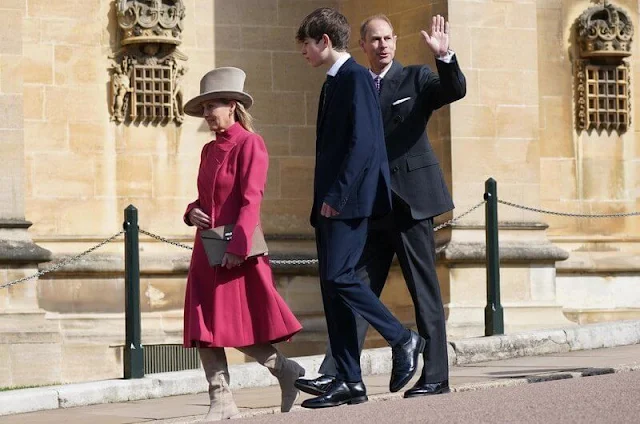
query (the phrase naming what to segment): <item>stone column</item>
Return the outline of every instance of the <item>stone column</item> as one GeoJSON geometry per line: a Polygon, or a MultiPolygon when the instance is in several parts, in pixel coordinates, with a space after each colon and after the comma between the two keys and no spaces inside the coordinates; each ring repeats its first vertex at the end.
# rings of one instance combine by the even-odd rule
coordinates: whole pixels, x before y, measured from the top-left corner
{"type": "MultiPolygon", "coordinates": [[[[24,216],[25,178],[24,138],[23,125],[23,90],[21,66],[22,56],[22,20],[24,12],[25,2],[10,1],[8,5],[3,4],[3,24],[0,28],[0,157],[3,165],[0,177],[0,284],[37,272],[37,263],[50,260],[50,252],[34,244],[27,230],[31,224],[24,216]]],[[[0,290],[0,314],[18,312],[32,312],[39,311],[36,288],[37,279],[0,290]]],[[[15,326],[15,323],[2,317],[0,327],[2,331],[2,325],[15,326]]]]}
{"type": "MultiPolygon", "coordinates": [[[[482,200],[485,179],[492,177],[498,182],[498,198],[533,207],[540,206],[540,165],[538,65],[538,42],[536,2],[532,0],[515,2],[450,0],[448,4],[448,18],[452,25],[452,43],[467,79],[467,97],[450,107],[451,145],[451,183],[456,209],[453,215],[458,215],[482,200]]],[[[501,205],[499,210],[501,265],[501,288],[506,332],[569,325],[556,301],[555,284],[555,261],[566,259],[567,253],[549,243],[546,234],[547,225],[540,222],[543,218],[538,214],[501,205]]],[[[483,334],[486,297],[484,214],[478,211],[451,229],[450,241],[441,255],[443,295],[448,314],[449,335],[454,338],[483,334]]]]}

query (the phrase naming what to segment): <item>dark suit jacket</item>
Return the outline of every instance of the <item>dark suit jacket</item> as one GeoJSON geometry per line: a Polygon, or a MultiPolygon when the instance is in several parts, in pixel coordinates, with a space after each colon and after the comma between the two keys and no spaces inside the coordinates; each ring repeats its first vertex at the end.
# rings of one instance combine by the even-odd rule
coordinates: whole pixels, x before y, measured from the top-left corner
{"type": "Polygon", "coordinates": [[[325,202],[340,213],[334,219],[348,219],[383,216],[391,210],[390,177],[384,139],[384,133],[378,98],[372,79],[367,70],[350,58],[342,65],[321,96],[317,124],[316,161],[314,185],[314,202],[311,214],[311,223],[314,227],[323,202],[325,202]]]}
{"type": "Polygon", "coordinates": [[[412,218],[417,220],[430,218],[452,210],[454,206],[437,158],[427,136],[426,125],[433,111],[465,96],[467,83],[454,55],[450,65],[436,59],[438,75],[425,65],[404,67],[395,60],[382,81],[380,100],[384,123],[386,144],[391,174],[391,184],[394,195],[398,197],[409,207],[412,218]]]}

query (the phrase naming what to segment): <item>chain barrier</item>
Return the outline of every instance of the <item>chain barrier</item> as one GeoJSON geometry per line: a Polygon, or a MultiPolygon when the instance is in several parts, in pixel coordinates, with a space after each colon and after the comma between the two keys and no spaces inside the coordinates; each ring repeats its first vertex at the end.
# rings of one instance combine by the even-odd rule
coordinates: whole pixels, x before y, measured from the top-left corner
{"type": "MultiPolygon", "coordinates": [[[[290,265],[297,266],[312,265],[317,264],[318,260],[316,259],[294,259],[288,260],[270,259],[270,264],[275,265],[290,265]]],[[[166,238],[150,232],[146,231],[142,229],[139,229],[139,232],[162,242],[170,244],[184,249],[193,250],[193,247],[177,242],[175,242],[166,238]]]]}
{"type": "MultiPolygon", "coordinates": [[[[270,264],[275,265],[305,266],[310,265],[314,265],[318,263],[318,259],[270,259],[270,264]]],[[[483,200],[462,214],[443,223],[434,228],[434,232],[438,231],[446,227],[450,226],[454,223],[477,209],[486,203],[486,200],[483,200]]],[[[193,250],[193,247],[177,242],[171,240],[161,236],[139,228],[139,232],[159,241],[189,250],[193,250]]],[[[441,247],[436,250],[437,254],[445,247],[441,247]]]]}
{"type": "Polygon", "coordinates": [[[483,200],[460,215],[449,220],[437,226],[432,231],[436,232],[446,227],[451,225],[477,209],[482,206],[486,203],[486,200],[483,200]]]}
{"type": "MultiPolygon", "coordinates": [[[[75,256],[66,259],[53,266],[49,267],[30,276],[25,277],[0,285],[0,289],[6,288],[22,282],[34,279],[46,274],[53,272],[69,264],[77,261],[115,239],[122,235],[126,231],[122,230],[89,249],[75,256]]],[[[610,218],[619,217],[640,216],[640,212],[619,213],[611,214],[588,214],[559,212],[530,207],[503,200],[498,199],[497,202],[508,206],[533,212],[562,216],[585,218],[610,218]]],[[[314,265],[318,263],[318,259],[273,259],[269,262],[274,265],[306,266],[310,265],[314,265]]],[[[450,226],[469,214],[476,210],[485,204],[487,200],[483,200],[472,207],[460,215],[449,220],[435,227],[434,232],[450,226]]],[[[159,241],[185,249],[190,250],[194,250],[191,246],[168,239],[140,228],[139,232],[159,241]]],[[[436,249],[436,253],[439,253],[445,246],[436,249]]]]}
{"type": "MultiPolygon", "coordinates": [[[[122,230],[87,250],[75,256],[66,259],[54,265],[32,275],[25,277],[0,285],[0,289],[7,288],[16,284],[34,279],[46,274],[56,271],[67,265],[75,262],[79,260],[125,233],[126,231],[122,230]]],[[[318,264],[318,259],[272,259],[269,263],[279,266],[287,265],[292,266],[306,266],[318,264]]],[[[178,247],[189,250],[193,250],[193,247],[182,243],[176,242],[161,236],[139,228],[139,233],[143,234],[162,242],[178,247]]],[[[438,231],[451,225],[465,216],[474,211],[487,202],[483,200],[462,214],[447,221],[434,228],[434,232],[438,231]]],[[[439,253],[444,247],[437,248],[436,253],[439,253]]]]}
{"type": "Polygon", "coordinates": [[[63,267],[69,264],[77,261],[108,243],[114,240],[126,232],[123,230],[106,239],[94,246],[75,256],[66,259],[54,265],[36,273],[32,275],[25,277],[0,285],[0,289],[4,289],[16,284],[37,278],[48,273],[54,272],[63,267]]]}
{"type": "MultiPolygon", "coordinates": [[[[312,265],[317,264],[318,260],[316,259],[285,259],[281,260],[277,259],[270,259],[270,264],[275,265],[286,265],[299,266],[312,265]]],[[[184,249],[193,250],[193,247],[177,242],[175,242],[159,235],[146,231],[142,229],[139,229],[139,232],[162,242],[170,244],[184,249]]]]}
{"type": "Polygon", "coordinates": [[[318,259],[269,259],[269,263],[273,265],[280,265],[299,266],[314,265],[318,263],[318,259]]]}
{"type": "Polygon", "coordinates": [[[619,213],[609,214],[593,214],[571,213],[551,211],[547,210],[530,207],[498,199],[497,202],[502,204],[516,208],[538,213],[569,217],[590,218],[614,218],[619,217],[640,216],[640,212],[619,213]]]}
{"type": "Polygon", "coordinates": [[[193,247],[177,242],[170,240],[166,238],[139,228],[138,232],[151,237],[153,237],[152,238],[168,244],[169,244],[185,249],[189,250],[193,250],[193,247]]]}

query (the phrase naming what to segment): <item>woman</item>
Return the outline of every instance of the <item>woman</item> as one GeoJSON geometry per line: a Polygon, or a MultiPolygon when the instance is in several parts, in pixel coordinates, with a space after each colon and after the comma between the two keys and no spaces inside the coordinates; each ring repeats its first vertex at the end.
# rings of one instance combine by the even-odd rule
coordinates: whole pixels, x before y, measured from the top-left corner
{"type": "Polygon", "coordinates": [[[246,75],[241,69],[228,67],[212,70],[201,79],[200,95],[187,102],[184,109],[187,115],[204,118],[216,138],[203,147],[198,178],[198,199],[187,207],[184,217],[185,224],[198,227],[187,282],[184,316],[184,346],[197,347],[209,384],[210,408],[205,420],[212,421],[230,418],[238,412],[229,387],[229,376],[224,347],[234,347],[266,367],[279,381],[282,394],[281,410],[286,413],[290,410],[298,394],[293,382],[306,372],[301,366],[283,356],[272,344],[289,339],[303,328],[276,291],[268,258],[264,256],[247,258],[254,229],[260,224],[260,207],[267,176],[268,156],[263,139],[253,132],[251,115],[246,111],[254,101],[243,89],[246,75]],[[220,266],[210,267],[200,236],[200,230],[235,223],[232,237],[220,266]]]}

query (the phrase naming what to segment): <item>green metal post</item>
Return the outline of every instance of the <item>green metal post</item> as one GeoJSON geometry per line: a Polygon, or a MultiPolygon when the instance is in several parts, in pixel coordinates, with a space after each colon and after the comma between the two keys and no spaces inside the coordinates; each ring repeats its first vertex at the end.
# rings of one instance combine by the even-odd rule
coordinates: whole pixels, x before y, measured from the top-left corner
{"type": "Polygon", "coordinates": [[[139,254],[138,211],[133,205],[129,205],[124,211],[125,249],[125,310],[126,332],[124,351],[124,379],[144,378],[144,370],[143,349],[141,343],[140,285],[139,254]]]}
{"type": "Polygon", "coordinates": [[[487,304],[485,308],[485,336],[504,334],[504,325],[503,310],[500,301],[500,265],[498,231],[498,210],[497,183],[492,177],[485,181],[485,192],[484,197],[486,201],[485,208],[486,230],[486,264],[487,286],[487,304]]]}

